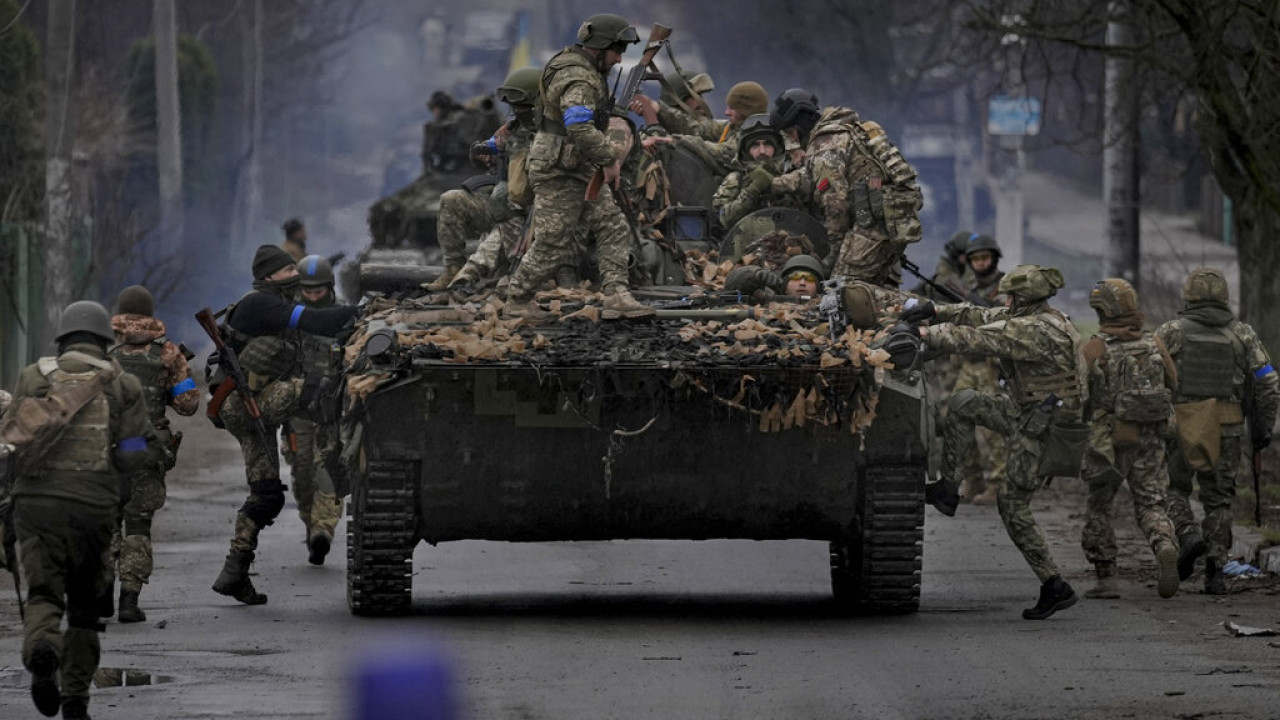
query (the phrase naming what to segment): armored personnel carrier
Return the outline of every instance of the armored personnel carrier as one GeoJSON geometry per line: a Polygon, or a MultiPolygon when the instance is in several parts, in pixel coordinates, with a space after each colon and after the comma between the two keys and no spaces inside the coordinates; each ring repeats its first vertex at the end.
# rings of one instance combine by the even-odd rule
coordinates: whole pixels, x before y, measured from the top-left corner
{"type": "Polygon", "coordinates": [[[373,299],[346,349],[347,371],[343,428],[353,488],[348,533],[348,600],[353,614],[378,615],[407,611],[412,601],[411,562],[416,546],[468,539],[532,542],[624,539],[811,539],[829,542],[831,584],[839,606],[853,612],[914,612],[920,598],[923,495],[933,421],[920,373],[893,367],[877,344],[884,331],[844,327],[844,310],[808,297],[750,306],[713,289],[733,264],[712,259],[695,272],[707,285],[636,290],[658,310],[653,318],[603,320],[600,295],[576,288],[538,294],[547,316],[538,320],[502,318],[497,297],[373,299]]]}

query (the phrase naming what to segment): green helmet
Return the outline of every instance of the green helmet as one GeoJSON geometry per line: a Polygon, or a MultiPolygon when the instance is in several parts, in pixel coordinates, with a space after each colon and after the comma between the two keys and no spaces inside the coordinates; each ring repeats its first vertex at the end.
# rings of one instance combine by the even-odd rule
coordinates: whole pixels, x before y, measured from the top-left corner
{"type": "Polygon", "coordinates": [[[603,50],[617,43],[632,44],[640,42],[636,29],[620,16],[613,14],[604,13],[591,16],[581,25],[577,33],[577,41],[584,47],[603,50]]]}
{"type": "Polygon", "coordinates": [[[782,151],[784,146],[781,134],[771,125],[770,116],[766,113],[752,115],[744,120],[741,126],[738,144],[738,159],[745,161],[750,160],[749,150],[760,138],[771,140],[775,148],[775,155],[779,155],[782,151]]]}
{"type": "Polygon", "coordinates": [[[1023,301],[1032,302],[1053,296],[1066,283],[1059,269],[1029,264],[1018,266],[1002,278],[998,286],[998,292],[1014,296],[1023,301]]]}
{"type": "Polygon", "coordinates": [[[1219,269],[1207,267],[1203,267],[1192,270],[1185,281],[1182,292],[1184,302],[1192,302],[1209,301],[1224,304],[1229,304],[1229,291],[1225,276],[1219,269]]]}
{"type": "Polygon", "coordinates": [[[944,251],[947,256],[958,260],[960,258],[966,255],[969,243],[978,238],[978,234],[968,231],[957,231],[944,246],[944,251]]]}
{"type": "Polygon", "coordinates": [[[109,343],[114,342],[115,338],[109,314],[105,307],[98,303],[91,301],[76,301],[67,306],[61,314],[57,330],[56,340],[60,340],[68,335],[78,332],[85,332],[96,336],[109,343]]]}
{"type": "Polygon", "coordinates": [[[1118,318],[1138,311],[1138,301],[1135,290],[1129,282],[1120,278],[1108,278],[1097,283],[1090,293],[1089,300],[1089,305],[1097,311],[1100,317],[1109,319],[1118,318]]]}
{"type": "Polygon", "coordinates": [[[333,267],[327,258],[319,255],[308,255],[296,264],[300,276],[299,285],[313,287],[331,285],[335,283],[333,267]]]}
{"type": "Polygon", "coordinates": [[[665,82],[660,99],[670,105],[676,104],[675,99],[671,95],[672,90],[681,101],[688,100],[693,94],[700,96],[715,89],[714,82],[708,74],[685,71],[684,73],[671,72],[665,75],[665,82]]]}
{"type": "Polygon", "coordinates": [[[827,275],[826,267],[815,257],[807,254],[800,254],[791,257],[783,266],[780,274],[785,281],[788,275],[796,271],[805,271],[810,272],[816,275],[820,281],[825,280],[827,275]]]}
{"type": "Polygon", "coordinates": [[[540,68],[532,67],[526,67],[511,72],[497,90],[496,96],[503,102],[509,105],[535,105],[540,92],[539,86],[542,72],[540,68]]]}
{"type": "Polygon", "coordinates": [[[1002,253],[994,237],[990,235],[983,234],[974,236],[969,240],[965,251],[966,256],[972,255],[978,252],[991,252],[997,261],[1002,257],[1002,253]]]}

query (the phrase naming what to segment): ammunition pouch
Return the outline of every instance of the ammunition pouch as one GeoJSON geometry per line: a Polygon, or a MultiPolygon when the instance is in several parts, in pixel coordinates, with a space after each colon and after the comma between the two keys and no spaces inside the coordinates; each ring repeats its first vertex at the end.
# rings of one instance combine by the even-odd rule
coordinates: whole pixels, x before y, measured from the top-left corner
{"type": "Polygon", "coordinates": [[[1047,436],[1044,441],[1037,472],[1038,476],[1059,477],[1079,477],[1089,437],[1089,424],[1067,417],[1056,417],[1049,427],[1047,436]]]}
{"type": "Polygon", "coordinates": [[[1157,388],[1127,391],[1119,394],[1115,400],[1115,415],[1117,419],[1133,423],[1151,423],[1167,421],[1172,412],[1172,392],[1164,386],[1157,388]]]}
{"type": "MultiPolygon", "coordinates": [[[[857,182],[852,185],[850,203],[853,213],[853,218],[855,225],[861,228],[870,228],[874,226],[876,213],[872,207],[871,191],[866,182],[857,182]]],[[[883,219],[882,208],[879,213],[883,219]]]]}
{"type": "Polygon", "coordinates": [[[1115,450],[1122,450],[1136,447],[1140,444],[1141,436],[1141,425],[1112,416],[1113,423],[1111,436],[1112,446],[1115,450]]]}
{"type": "Polygon", "coordinates": [[[1221,454],[1221,442],[1224,420],[1236,420],[1235,425],[1242,421],[1243,415],[1238,404],[1220,401],[1214,397],[1202,401],[1176,404],[1174,408],[1178,428],[1177,433],[1184,459],[1190,468],[1197,471],[1212,471],[1221,454]]]}

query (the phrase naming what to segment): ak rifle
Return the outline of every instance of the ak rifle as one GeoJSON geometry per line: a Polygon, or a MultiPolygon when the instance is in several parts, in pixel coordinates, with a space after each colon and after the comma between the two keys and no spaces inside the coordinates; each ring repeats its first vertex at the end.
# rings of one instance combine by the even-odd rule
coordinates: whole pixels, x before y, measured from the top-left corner
{"type": "Polygon", "coordinates": [[[924,275],[918,266],[904,255],[901,258],[902,267],[942,296],[956,303],[963,303],[968,301],[954,291],[936,282],[931,278],[924,275]]]}
{"type": "Polygon", "coordinates": [[[235,352],[224,341],[218,328],[213,312],[207,307],[195,314],[196,319],[215,345],[219,365],[226,374],[226,378],[220,386],[213,390],[214,398],[210,403],[210,408],[220,407],[227,394],[232,391],[240,396],[250,420],[251,428],[262,448],[272,454],[269,435],[259,407],[250,389],[248,378],[239,362],[235,352]],[[231,384],[230,391],[224,387],[227,383],[231,384]]]}

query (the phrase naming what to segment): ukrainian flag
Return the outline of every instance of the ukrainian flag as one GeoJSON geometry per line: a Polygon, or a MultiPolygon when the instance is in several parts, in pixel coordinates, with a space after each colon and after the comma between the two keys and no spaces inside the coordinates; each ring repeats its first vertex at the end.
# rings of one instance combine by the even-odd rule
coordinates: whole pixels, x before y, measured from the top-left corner
{"type": "Polygon", "coordinates": [[[529,33],[530,18],[528,10],[518,11],[515,42],[511,51],[508,73],[530,66],[532,62],[532,54],[530,32],[529,33]]]}

